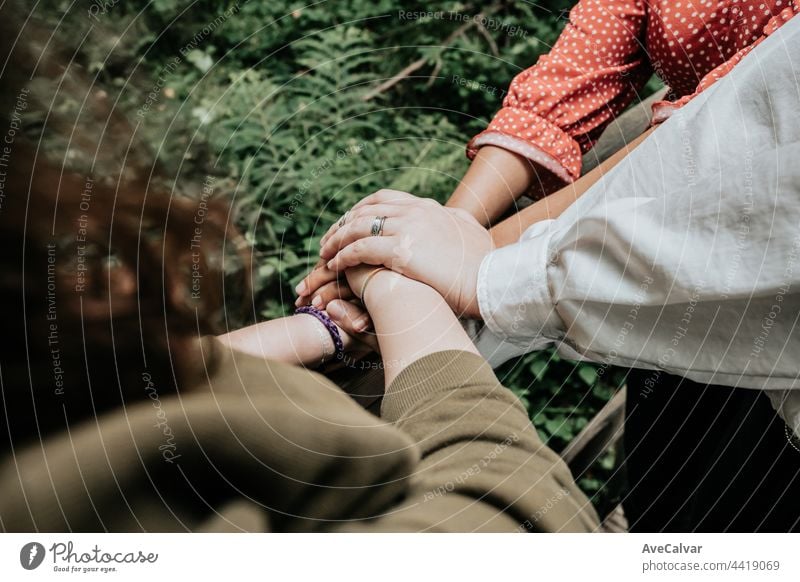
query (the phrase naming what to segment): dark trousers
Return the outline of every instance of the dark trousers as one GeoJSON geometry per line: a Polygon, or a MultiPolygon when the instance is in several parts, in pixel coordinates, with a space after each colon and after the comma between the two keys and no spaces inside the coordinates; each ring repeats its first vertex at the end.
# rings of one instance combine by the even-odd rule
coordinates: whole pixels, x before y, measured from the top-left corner
{"type": "Polygon", "coordinates": [[[629,377],[625,430],[625,449],[628,492],[622,502],[632,532],[781,532],[800,531],[800,453],[788,442],[785,424],[776,413],[767,397],[759,391],[698,384],[685,379],[656,372],[636,370],[629,377]]]}

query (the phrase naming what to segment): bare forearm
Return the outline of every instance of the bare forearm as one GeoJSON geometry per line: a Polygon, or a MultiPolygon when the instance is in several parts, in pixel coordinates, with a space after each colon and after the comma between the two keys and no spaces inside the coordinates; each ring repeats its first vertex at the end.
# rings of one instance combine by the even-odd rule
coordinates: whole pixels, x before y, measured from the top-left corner
{"type": "Polygon", "coordinates": [[[464,209],[471,214],[484,226],[491,224],[501,216],[528,189],[535,178],[534,165],[525,158],[501,148],[490,146],[486,146],[481,148],[461,182],[447,202],[446,206],[464,209]]]}
{"type": "Polygon", "coordinates": [[[579,194],[574,185],[570,185],[540,200],[516,213],[490,229],[493,242],[497,248],[509,245],[517,242],[525,230],[533,224],[540,221],[557,217],[573,202],[578,198],[579,194]]]}
{"type": "Polygon", "coordinates": [[[328,331],[320,322],[310,315],[300,314],[294,316],[277,319],[256,324],[219,336],[219,341],[237,351],[289,364],[315,367],[320,364],[325,354],[333,354],[333,342],[328,331]]]}
{"type": "Polygon", "coordinates": [[[478,353],[456,317],[439,293],[427,285],[409,279],[387,270],[375,275],[367,288],[364,299],[370,312],[377,335],[385,368],[385,381],[388,386],[405,367],[427,355],[446,350],[457,350],[478,353]]]}
{"type": "Polygon", "coordinates": [[[615,166],[648,136],[655,129],[653,127],[628,144],[598,166],[575,182],[540,200],[516,214],[508,218],[491,229],[492,238],[496,247],[500,247],[515,243],[519,240],[523,232],[533,224],[543,220],[556,218],[578,198],[615,166]]]}

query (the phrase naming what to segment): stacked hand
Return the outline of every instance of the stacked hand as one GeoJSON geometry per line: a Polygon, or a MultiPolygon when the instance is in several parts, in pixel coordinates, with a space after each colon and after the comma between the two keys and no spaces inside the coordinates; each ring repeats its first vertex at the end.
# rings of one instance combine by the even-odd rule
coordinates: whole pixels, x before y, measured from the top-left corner
{"type": "MultiPolygon", "coordinates": [[[[494,249],[490,234],[466,211],[444,207],[435,201],[392,190],[382,190],[360,201],[347,215],[346,220],[332,226],[321,241],[321,258],[328,263],[319,265],[298,286],[299,302],[314,300],[318,307],[324,307],[335,298],[353,298],[352,290],[343,291],[340,275],[348,269],[362,264],[382,266],[429,285],[438,291],[457,314],[472,317],[480,317],[476,289],[479,269],[483,258],[494,249]]],[[[368,319],[363,318],[364,330],[369,324],[368,319]]]]}

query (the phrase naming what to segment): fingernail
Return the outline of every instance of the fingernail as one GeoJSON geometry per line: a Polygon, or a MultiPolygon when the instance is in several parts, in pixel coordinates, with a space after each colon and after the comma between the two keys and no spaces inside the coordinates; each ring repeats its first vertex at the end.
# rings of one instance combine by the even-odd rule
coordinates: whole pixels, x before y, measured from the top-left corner
{"type": "Polygon", "coordinates": [[[315,296],[312,300],[311,304],[316,308],[320,308],[323,302],[321,297],[319,296],[315,296]]]}
{"type": "Polygon", "coordinates": [[[333,270],[334,262],[333,258],[332,260],[328,261],[327,266],[328,269],[333,270]]]}
{"type": "Polygon", "coordinates": [[[307,287],[305,281],[302,281],[296,286],[295,290],[297,294],[302,296],[306,293],[306,289],[307,287]]]}
{"type": "Polygon", "coordinates": [[[357,331],[361,332],[365,331],[368,325],[369,320],[367,316],[363,316],[354,322],[354,326],[357,331]]]}
{"type": "Polygon", "coordinates": [[[326,310],[329,316],[334,319],[338,319],[344,316],[343,310],[336,302],[332,302],[327,306],[326,310]]]}

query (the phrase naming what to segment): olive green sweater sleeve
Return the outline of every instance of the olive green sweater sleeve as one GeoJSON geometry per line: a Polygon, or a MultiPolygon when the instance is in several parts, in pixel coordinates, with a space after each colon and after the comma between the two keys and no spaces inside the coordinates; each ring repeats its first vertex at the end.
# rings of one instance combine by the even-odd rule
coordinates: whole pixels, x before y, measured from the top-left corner
{"type": "Polygon", "coordinates": [[[384,516],[350,529],[377,531],[510,531],[580,532],[594,530],[598,525],[597,517],[589,501],[577,487],[566,465],[554,452],[542,443],[519,400],[499,382],[491,369],[481,357],[466,352],[444,351],[425,357],[407,367],[387,389],[381,414],[413,439],[421,451],[421,460],[414,470],[407,496],[401,506],[384,516]]]}

